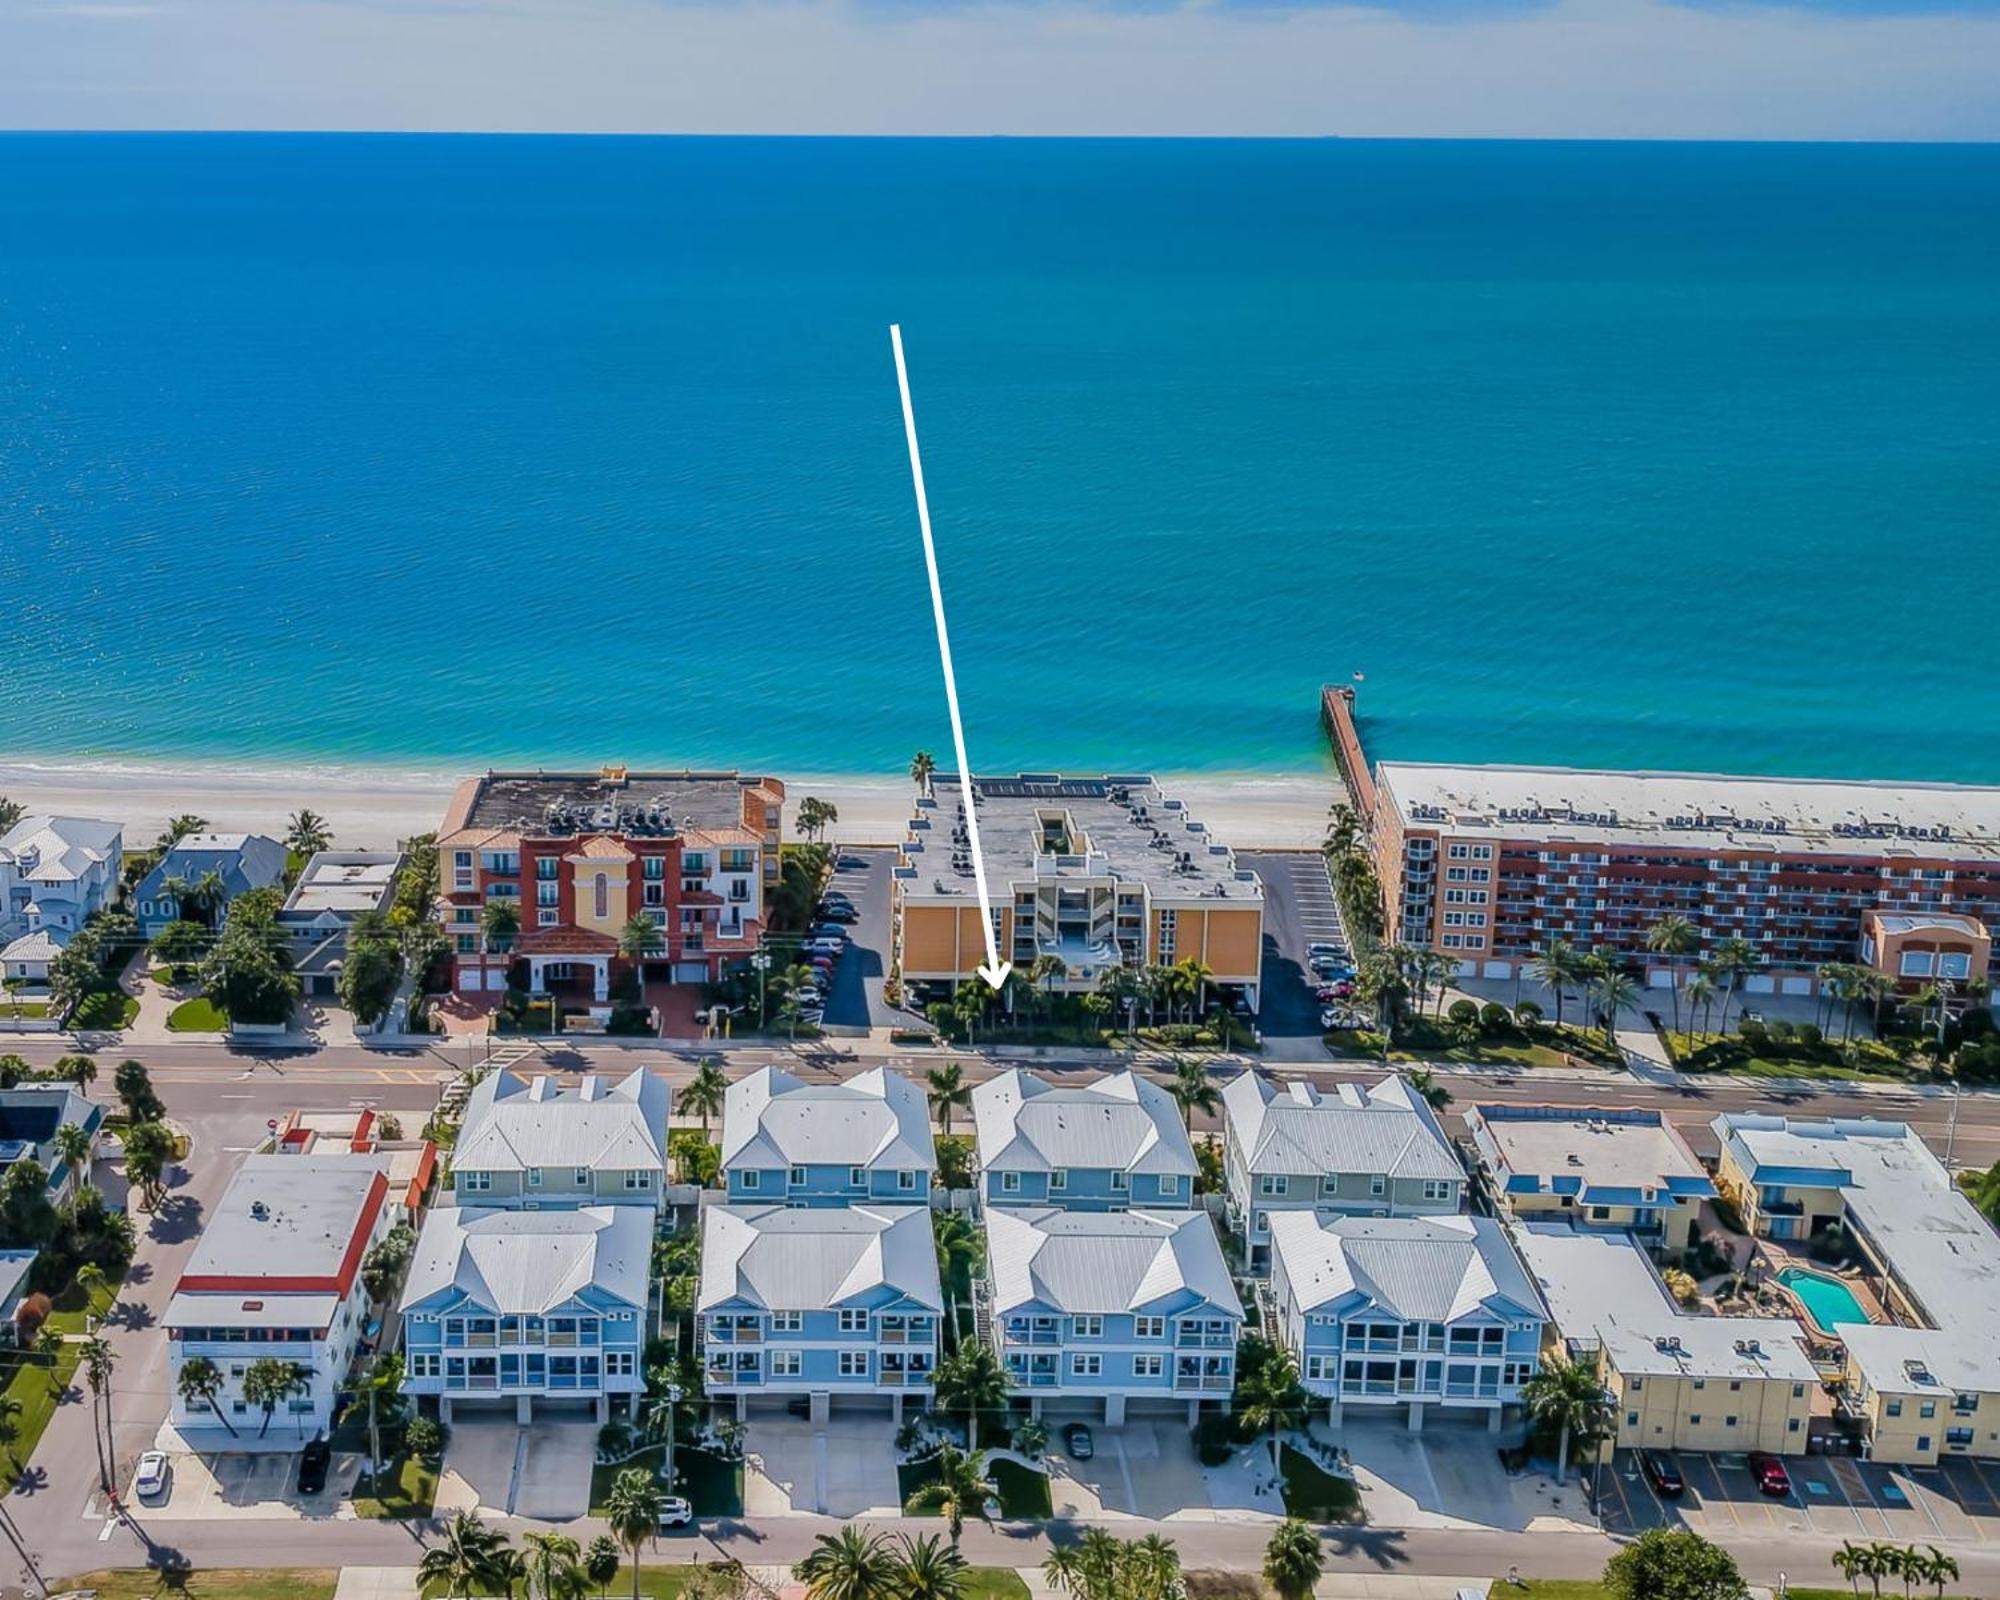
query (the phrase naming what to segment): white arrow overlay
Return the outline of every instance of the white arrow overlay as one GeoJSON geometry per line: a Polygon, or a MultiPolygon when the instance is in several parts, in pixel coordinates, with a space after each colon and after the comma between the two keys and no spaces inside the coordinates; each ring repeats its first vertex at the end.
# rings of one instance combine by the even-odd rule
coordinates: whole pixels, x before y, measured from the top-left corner
{"type": "Polygon", "coordinates": [[[915,492],[916,503],[941,659],[944,683],[960,780],[987,961],[977,972],[996,992],[1002,988],[1012,965],[1000,960],[978,828],[977,813],[956,686],[911,396],[899,324],[890,329],[915,492]]]}

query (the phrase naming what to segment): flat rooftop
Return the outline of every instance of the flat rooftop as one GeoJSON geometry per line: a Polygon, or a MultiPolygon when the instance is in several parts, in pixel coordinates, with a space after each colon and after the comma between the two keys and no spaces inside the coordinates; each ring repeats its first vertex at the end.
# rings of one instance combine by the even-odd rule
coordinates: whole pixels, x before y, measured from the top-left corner
{"type": "Polygon", "coordinates": [[[1580,1349],[1603,1347],[1619,1371],[1629,1376],[1679,1376],[1721,1379],[1772,1378],[1790,1382],[1817,1383],[1817,1373],[1805,1349],[1803,1328],[1791,1319],[1708,1316],[1685,1313],[1673,1300],[1636,1239],[1623,1232],[1574,1229],[1562,1222],[1536,1223],[1514,1221],[1507,1228],[1564,1339],[1580,1349]]]}
{"type": "Polygon", "coordinates": [[[1501,1105],[1478,1105],[1468,1120],[1474,1144],[1496,1170],[1507,1193],[1588,1195],[1595,1203],[1623,1204],[1702,1199],[1715,1194],[1711,1179],[1683,1138],[1659,1112],[1644,1109],[1501,1105]]]}
{"type": "Polygon", "coordinates": [[[315,855],[306,863],[283,908],[287,914],[314,916],[330,913],[349,918],[384,906],[392,893],[402,857],[394,853],[325,851],[315,855]]]}
{"type": "MultiPolygon", "coordinates": [[[[1146,775],[1070,777],[1059,774],[1024,774],[973,778],[976,818],[990,884],[1024,889],[1036,883],[1111,879],[1173,899],[1214,898],[1261,906],[1264,886],[1256,874],[1237,865],[1233,852],[1146,775]]],[[[965,801],[957,779],[938,779],[930,802],[920,801],[904,844],[901,877],[909,893],[972,897],[976,892],[964,817],[965,801]]]]}
{"type": "Polygon", "coordinates": [[[744,792],[768,788],[767,803],[781,804],[784,790],[775,780],[728,771],[639,772],[609,769],[597,772],[492,772],[461,785],[440,831],[447,836],[466,831],[541,837],[610,832],[637,837],[667,837],[691,833],[745,833],[753,842],[763,836],[761,827],[749,834],[744,825],[744,792]]]}
{"type": "Polygon", "coordinates": [[[1907,1363],[1920,1363],[1936,1382],[1956,1390],[2000,1391],[2000,1347],[1993,1331],[2000,1326],[2000,1238],[1959,1190],[1919,1136],[1904,1124],[1866,1119],[1797,1119],[1740,1113],[1719,1115],[1711,1126],[1754,1182],[1839,1189],[1847,1216],[1933,1326],[1928,1329],[1887,1325],[1843,1326],[1840,1335],[1873,1386],[1905,1393],[1913,1387],[1907,1363]]]}
{"type": "Polygon", "coordinates": [[[1376,781],[1406,825],[1524,840],[1568,840],[1590,844],[1634,844],[1936,859],[2000,860],[2000,787],[1739,776],[1721,774],[1386,762],[1377,766],[1376,781]]]}
{"type": "Polygon", "coordinates": [[[367,1235],[388,1186],[379,1163],[341,1158],[253,1154],[246,1159],[214,1208],[181,1278],[182,1289],[193,1291],[252,1286],[262,1279],[301,1291],[340,1279],[358,1237],[367,1235]]]}

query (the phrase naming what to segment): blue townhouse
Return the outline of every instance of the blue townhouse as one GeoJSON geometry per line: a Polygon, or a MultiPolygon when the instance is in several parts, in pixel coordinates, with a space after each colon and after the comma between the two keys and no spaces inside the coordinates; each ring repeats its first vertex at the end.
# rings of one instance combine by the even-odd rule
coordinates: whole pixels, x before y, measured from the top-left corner
{"type": "Polygon", "coordinates": [[[978,1085],[972,1097],[981,1206],[1058,1207],[1069,1210],[1180,1209],[1193,1207],[1197,1163],[1177,1105],[1164,1088],[1126,1069],[1081,1086],[1057,1086],[1016,1068],[978,1085]]]}
{"type": "Polygon", "coordinates": [[[847,1409],[879,1409],[884,1398],[898,1423],[907,1398],[928,1406],[944,1307],[928,1205],[729,1204],[704,1209],[702,1262],[696,1312],[707,1394],[715,1401],[733,1401],[739,1420],[764,1396],[781,1403],[806,1396],[811,1422],[824,1424],[837,1400],[847,1409]]]}
{"type": "Polygon", "coordinates": [[[1202,1210],[1067,1210],[991,1206],[986,1210],[987,1276],[976,1288],[979,1317],[1016,1389],[1037,1416],[1049,1401],[1100,1407],[1107,1426],[1123,1425],[1129,1404],[1181,1406],[1193,1424],[1205,1399],[1225,1405],[1234,1385],[1236,1351],[1245,1317],[1212,1224],[1202,1210]]]}
{"type": "Polygon", "coordinates": [[[150,941],[172,922],[190,919],[219,927],[228,904],[245,891],[281,886],[289,858],[284,844],[266,836],[243,833],[202,832],[187,834],[173,844],[134,888],[131,902],[141,935],[150,941]]]}
{"type": "Polygon", "coordinates": [[[1269,1288],[1280,1337],[1297,1358],[1306,1390],[1327,1400],[1329,1425],[1338,1428],[1348,1407],[1406,1410],[1409,1428],[1420,1430],[1428,1413],[1483,1416],[1493,1432],[1519,1417],[1522,1387],[1536,1371],[1547,1312],[1543,1299],[1500,1224],[1484,1216],[1324,1217],[1305,1211],[1281,1211],[1269,1216],[1273,1269],[1269,1288]]]}
{"type": "Polygon", "coordinates": [[[634,1205],[656,1211],[662,1201],[669,1096],[665,1081],[640,1068],[619,1081],[588,1073],[568,1084],[551,1075],[528,1077],[501,1068],[482,1077],[468,1098],[451,1158],[451,1190],[460,1206],[541,1210],[597,1205],[634,1205]]]}
{"type": "Polygon", "coordinates": [[[808,1083],[780,1069],[766,1067],[731,1085],[725,1098],[720,1155],[731,1204],[845,1208],[854,1204],[928,1205],[935,1158],[928,1104],[920,1086],[903,1076],[880,1067],[838,1083],[808,1083]]]}
{"type": "Polygon", "coordinates": [[[649,1301],[654,1214],[643,1206],[605,1205],[543,1210],[447,1206],[430,1213],[416,1248],[401,1303],[407,1394],[436,1398],[441,1419],[449,1423],[460,1406],[509,1406],[524,1425],[541,1409],[584,1410],[604,1424],[620,1400],[634,1417],[644,1388],[642,1355],[653,1324],[649,1301]]]}

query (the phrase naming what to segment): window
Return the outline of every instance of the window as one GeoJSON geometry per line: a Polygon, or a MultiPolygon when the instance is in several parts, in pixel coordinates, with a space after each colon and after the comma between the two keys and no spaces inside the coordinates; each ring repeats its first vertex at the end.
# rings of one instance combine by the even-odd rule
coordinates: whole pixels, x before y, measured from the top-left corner
{"type": "Polygon", "coordinates": [[[1453,1195],[1454,1185],[1449,1179],[1425,1179],[1422,1188],[1422,1198],[1427,1202],[1436,1202],[1449,1201],[1453,1195]]]}
{"type": "Polygon", "coordinates": [[[1288,1187],[1288,1179],[1282,1175],[1267,1175],[1259,1176],[1259,1194],[1266,1196],[1281,1196],[1286,1194],[1288,1187]]]}
{"type": "Polygon", "coordinates": [[[1701,1378],[1694,1378],[1691,1386],[1694,1390],[1699,1391],[1705,1389],[1705,1379],[1701,1378]]]}
{"type": "Polygon", "coordinates": [[[770,1374],[774,1377],[798,1377],[802,1371],[802,1353],[796,1350],[772,1350],[770,1362],[770,1374]]]}
{"type": "Polygon", "coordinates": [[[1142,1315],[1134,1318],[1134,1337],[1139,1338],[1163,1338],[1166,1332],[1166,1317],[1158,1315],[1142,1315]]]}
{"type": "Polygon", "coordinates": [[[596,919],[603,920],[609,916],[609,882],[607,873],[599,872],[593,876],[593,912],[596,919]]]}
{"type": "Polygon", "coordinates": [[[1083,1377],[1093,1377],[1100,1376],[1102,1371],[1102,1356],[1094,1354],[1072,1354],[1070,1361],[1071,1375],[1083,1377]]]}
{"type": "Polygon", "coordinates": [[[1020,1191],[1021,1185],[1021,1174],[1017,1171],[1004,1171],[999,1174],[1001,1191],[1008,1193],[1016,1193],[1020,1191]]]}
{"type": "Polygon", "coordinates": [[[1628,1411],[1626,1414],[1626,1428],[1637,1428],[1639,1421],[1639,1413],[1635,1411],[1628,1411]]]}
{"type": "Polygon", "coordinates": [[[591,1179],[590,1168],[580,1166],[574,1169],[574,1181],[577,1187],[588,1187],[591,1179]]]}
{"type": "Polygon", "coordinates": [[[605,1373],[610,1376],[633,1376],[636,1370],[636,1357],[633,1351],[612,1351],[605,1354],[605,1373]]]}
{"type": "Polygon", "coordinates": [[[772,1333],[800,1333],[803,1327],[803,1314],[798,1311],[772,1311],[770,1319],[772,1333]]]}
{"type": "Polygon", "coordinates": [[[530,1167],[527,1173],[527,1180],[530,1187],[540,1187],[542,1182],[542,1170],[538,1167],[530,1167]]]}
{"type": "Polygon", "coordinates": [[[1936,1403],[1932,1401],[1925,1401],[1920,1404],[1919,1416],[1923,1419],[1933,1419],[1936,1414],[1936,1403]]]}
{"type": "Polygon", "coordinates": [[[1072,1335],[1081,1338],[1097,1338],[1102,1336],[1103,1330],[1102,1316],[1097,1314],[1080,1314],[1072,1318],[1072,1335]]]}
{"type": "Polygon", "coordinates": [[[866,1188],[868,1180],[866,1168],[859,1166],[854,1166],[849,1168],[848,1181],[850,1187],[859,1188],[866,1188]]]}
{"type": "Polygon", "coordinates": [[[1049,1177],[1049,1187],[1051,1191],[1062,1191],[1067,1189],[1068,1179],[1068,1173],[1066,1169],[1053,1169],[1049,1177]]]}
{"type": "Polygon", "coordinates": [[[1702,1419],[1701,1413],[1691,1413],[1689,1416],[1689,1426],[1700,1426],[1702,1419]]]}
{"type": "Polygon", "coordinates": [[[1800,1419],[1795,1417],[1788,1419],[1788,1432],[1795,1433],[1800,1432],[1800,1419]]]}
{"type": "Polygon", "coordinates": [[[461,1191],[474,1192],[490,1190],[492,1179],[491,1172],[480,1170],[467,1170],[456,1173],[456,1185],[461,1191]]]}
{"type": "Polygon", "coordinates": [[[624,1172],[624,1187],[628,1190],[648,1190],[651,1186],[651,1172],[643,1170],[624,1172]]]}
{"type": "Polygon", "coordinates": [[[1730,1414],[1725,1416],[1725,1426],[1732,1429],[1736,1427],[1738,1423],[1738,1416],[1734,1414],[1730,1414]]]}
{"type": "Polygon", "coordinates": [[[841,1350],[839,1354],[839,1374],[843,1377],[867,1377],[870,1367],[870,1351],[841,1350]]]}
{"type": "Polygon", "coordinates": [[[791,1187],[804,1187],[807,1183],[807,1168],[803,1166],[793,1166],[789,1169],[788,1180],[791,1187]]]}
{"type": "Polygon", "coordinates": [[[1156,1378],[1163,1375],[1164,1367],[1164,1356],[1157,1354],[1142,1354],[1133,1356],[1132,1369],[1134,1378],[1156,1378]]]}
{"type": "Polygon", "coordinates": [[[866,1309],[842,1308],[839,1312],[839,1330],[844,1333],[867,1332],[871,1315],[866,1309]]]}
{"type": "Polygon", "coordinates": [[[1370,1196],[1376,1198],[1385,1196],[1387,1185],[1386,1175],[1372,1175],[1370,1181],[1370,1196]]]}
{"type": "Polygon", "coordinates": [[[1121,1193],[1129,1190],[1130,1182],[1129,1175],[1122,1171],[1113,1171],[1111,1175],[1110,1186],[1114,1193],[1121,1193]]]}
{"type": "Polygon", "coordinates": [[[1903,1404],[1901,1398],[1891,1398],[1884,1401],[1884,1412],[1889,1417],[1893,1418],[1902,1416],[1903,1404]]]}
{"type": "Polygon", "coordinates": [[[1805,1385],[1801,1383],[1792,1385],[1792,1399],[1801,1399],[1805,1397],[1805,1385]]]}
{"type": "Polygon", "coordinates": [[[742,1187],[746,1189],[756,1189],[760,1187],[761,1181],[761,1171],[757,1169],[745,1169],[739,1175],[742,1187]]]}

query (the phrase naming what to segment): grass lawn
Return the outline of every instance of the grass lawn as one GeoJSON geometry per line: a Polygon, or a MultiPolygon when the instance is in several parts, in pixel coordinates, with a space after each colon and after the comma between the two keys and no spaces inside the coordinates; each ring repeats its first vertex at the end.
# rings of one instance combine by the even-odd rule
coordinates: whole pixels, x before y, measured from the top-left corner
{"type": "Polygon", "coordinates": [[[1345,1522],[1358,1520],[1360,1510],[1359,1491],[1351,1481],[1328,1474],[1309,1457],[1287,1445],[1280,1454],[1284,1477],[1284,1498],[1288,1514],[1315,1522],[1345,1522]]]}
{"type": "Polygon", "coordinates": [[[49,1004],[44,1001],[7,1000],[0,1002],[0,1020],[44,1020],[49,1015],[49,1004]]]}
{"type": "MultiPolygon", "coordinates": [[[[676,1540],[670,1538],[649,1549],[650,1559],[642,1559],[639,1574],[642,1600],[678,1600],[685,1590],[693,1550],[683,1551],[676,1540]]],[[[969,1567],[961,1600],[1028,1600],[1029,1591],[1018,1575],[1010,1568],[969,1567]]],[[[613,1600],[632,1595],[632,1569],[628,1562],[606,1590],[613,1600]]],[[[156,1591],[140,1589],[120,1591],[113,1595],[100,1589],[111,1600],[144,1600],[156,1591]]],[[[191,1587],[192,1600],[235,1600],[223,1591],[196,1591],[191,1587]]],[[[426,1586],[422,1592],[424,1600],[439,1600],[445,1589],[441,1583],[426,1586]]],[[[244,1596],[242,1600],[268,1600],[261,1592],[244,1596]]],[[[316,1596],[306,1595],[298,1600],[316,1600],[316,1596]]]]}
{"type": "Polygon", "coordinates": [[[86,997],[78,1006],[71,1020],[71,1026],[76,1029],[89,1030],[124,1029],[137,1019],[140,1004],[136,997],[119,992],[99,992],[86,997]]]}
{"type": "MultiPolygon", "coordinates": [[[[611,1465],[593,1463],[590,1496],[591,1516],[604,1516],[612,1485],[622,1471],[638,1469],[657,1476],[663,1464],[664,1447],[656,1446],[644,1449],[628,1460],[611,1465]]],[[[676,1457],[676,1467],[685,1479],[687,1450],[679,1450],[676,1457]]],[[[662,1482],[663,1492],[680,1492],[669,1488],[662,1482]]]]}
{"type": "Polygon", "coordinates": [[[151,1600],[155,1597],[183,1597],[187,1600],[330,1600],[336,1586],[337,1568],[222,1569],[197,1569],[171,1579],[149,1569],[106,1569],[50,1581],[52,1592],[89,1589],[103,1600],[151,1600]]]}
{"type": "Polygon", "coordinates": [[[178,1004],[168,1016],[166,1025],[171,1032],[224,1032],[229,1026],[228,1017],[206,997],[196,997],[178,1004]]]}
{"type": "MultiPolygon", "coordinates": [[[[1612,1600],[1611,1591],[1598,1579],[1525,1579],[1519,1588],[1501,1583],[1494,1585],[1494,1591],[1509,1597],[1523,1596],[1530,1600],[1612,1600]]],[[[1794,1589],[1790,1593],[1796,1597],[1807,1592],[1794,1589]]]]}
{"type": "Polygon", "coordinates": [[[102,1316],[115,1296],[115,1289],[108,1290],[90,1307],[74,1286],[56,1299],[55,1308],[45,1324],[45,1345],[29,1356],[10,1356],[4,1393],[21,1404],[21,1412],[14,1420],[14,1436],[0,1460],[0,1487],[10,1491],[33,1454],[80,1362],[80,1346],[58,1342],[64,1333],[82,1333],[87,1310],[102,1316]]]}
{"type": "Polygon", "coordinates": [[[1049,1475],[1022,1466],[1012,1461],[1001,1460],[991,1463],[990,1475],[995,1485],[1004,1516],[1009,1520],[1049,1518],[1053,1513],[1049,1475]]]}
{"type": "Polygon", "coordinates": [[[679,1492],[688,1498],[696,1516],[741,1516],[743,1509],[743,1464],[741,1460],[728,1460],[697,1449],[676,1446],[676,1467],[680,1480],[679,1492]]]}
{"type": "Polygon", "coordinates": [[[1014,1569],[1003,1567],[974,1567],[967,1569],[965,1585],[961,1591],[962,1600],[1028,1600],[1030,1592],[1025,1582],[1014,1569]]]}
{"type": "Polygon", "coordinates": [[[1622,1066],[1622,1057],[1604,1041],[1601,1033],[1544,1023],[1495,1036],[1464,1037],[1458,1030],[1428,1017],[1407,1022],[1391,1052],[1392,1061],[1435,1060],[1470,1064],[1504,1064],[1529,1069],[1568,1065],[1571,1056],[1589,1064],[1611,1067],[1622,1066]]]}
{"type": "Polygon", "coordinates": [[[1845,1049],[1830,1043],[1815,1047],[1796,1046],[1793,1053],[1758,1055],[1740,1037],[1711,1034],[1676,1033],[1669,1030],[1665,1035],[1673,1061],[1682,1071],[1723,1073],[1760,1078],[1791,1078],[1812,1080],[1909,1082],[1922,1079],[1926,1070],[1922,1065],[1906,1062],[1894,1048],[1874,1039],[1855,1038],[1845,1049]]]}
{"type": "Polygon", "coordinates": [[[438,1468],[416,1457],[405,1457],[387,1462],[381,1482],[371,1486],[371,1494],[354,1496],[353,1504],[357,1517],[402,1520],[431,1517],[439,1477],[438,1468]]]}

